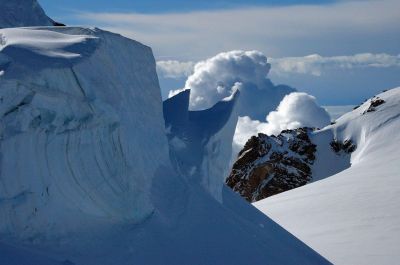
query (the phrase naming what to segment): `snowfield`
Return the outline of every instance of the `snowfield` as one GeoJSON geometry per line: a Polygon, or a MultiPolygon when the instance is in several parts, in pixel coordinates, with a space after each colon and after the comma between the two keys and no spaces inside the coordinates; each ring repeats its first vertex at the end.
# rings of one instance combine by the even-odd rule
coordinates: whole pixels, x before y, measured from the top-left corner
{"type": "Polygon", "coordinates": [[[380,94],[366,102],[356,109],[340,117],[335,124],[316,132],[313,138],[318,144],[317,155],[318,160],[314,169],[321,180],[305,186],[253,203],[256,207],[321,254],[335,264],[397,264],[399,260],[400,247],[399,243],[400,231],[400,88],[396,88],[380,94]],[[332,135],[341,142],[350,138],[357,146],[357,150],[348,157],[340,155],[335,158],[328,149],[327,135],[332,135]],[[385,100],[383,104],[371,108],[371,101],[377,103],[380,99],[385,100]],[[338,173],[326,178],[332,173],[338,173]]]}

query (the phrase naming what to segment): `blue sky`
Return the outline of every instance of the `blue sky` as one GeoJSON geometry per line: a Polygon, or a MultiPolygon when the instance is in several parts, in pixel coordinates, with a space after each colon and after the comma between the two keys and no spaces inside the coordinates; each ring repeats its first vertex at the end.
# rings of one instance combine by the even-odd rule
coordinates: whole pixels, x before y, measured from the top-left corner
{"type": "MultiPolygon", "coordinates": [[[[66,24],[96,26],[122,34],[152,47],[157,61],[175,60],[187,65],[209,58],[221,52],[237,49],[246,50],[259,50],[278,63],[274,65],[270,75],[273,82],[287,84],[316,96],[320,103],[327,105],[356,104],[384,89],[400,86],[400,0],[356,0],[326,1],[306,0],[301,1],[287,0],[279,0],[264,1],[259,0],[203,1],[166,0],[128,1],[120,0],[108,1],[102,0],[94,2],[87,0],[82,1],[58,0],[39,0],[48,15],[66,24]],[[309,62],[307,55],[319,54],[318,60],[309,62]]],[[[163,95],[167,95],[169,90],[176,89],[184,86],[185,76],[171,78],[160,74],[160,83],[163,95]]]]}
{"type": "MultiPolygon", "coordinates": [[[[93,4],[93,0],[82,0],[78,1],[62,0],[38,0],[46,10],[48,14],[54,17],[64,17],[65,10],[83,10],[95,12],[128,12],[151,13],[181,12],[185,12],[197,10],[210,10],[215,9],[238,8],[246,6],[276,6],[300,4],[327,4],[335,2],[334,0],[266,0],[227,0],[223,1],[219,0],[205,0],[199,1],[177,0],[148,0],[144,1],[122,0],[116,0],[112,1],[106,0],[97,0],[95,5],[93,4]]],[[[72,23],[75,20],[71,19],[72,23]]]]}

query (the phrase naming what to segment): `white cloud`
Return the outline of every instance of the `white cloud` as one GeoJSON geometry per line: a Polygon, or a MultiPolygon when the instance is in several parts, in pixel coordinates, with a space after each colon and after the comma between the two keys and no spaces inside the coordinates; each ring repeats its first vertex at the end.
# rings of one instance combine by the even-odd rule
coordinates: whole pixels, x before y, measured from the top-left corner
{"type": "Polygon", "coordinates": [[[326,5],[306,5],[275,7],[254,7],[226,10],[201,11],[182,13],[149,14],[127,13],[82,13],[78,14],[81,23],[94,24],[122,34],[150,45],[158,58],[164,57],[181,60],[198,60],[223,51],[236,49],[249,50],[258,50],[276,58],[289,55],[295,56],[314,53],[325,54],[353,54],[365,51],[376,53],[381,51],[398,54],[399,50],[400,33],[399,20],[400,0],[373,0],[371,1],[344,1],[326,5]]]}
{"type": "Polygon", "coordinates": [[[263,128],[263,132],[269,135],[278,135],[282,130],[289,129],[294,129],[302,127],[309,127],[322,128],[330,123],[330,117],[326,110],[317,104],[315,97],[302,92],[295,92],[286,96],[279,105],[276,111],[270,112],[267,117],[267,125],[263,128]]]}
{"type": "Polygon", "coordinates": [[[364,53],[362,54],[358,54],[347,56],[343,56],[323,57],[317,54],[301,57],[288,57],[275,59],[271,58],[270,62],[272,66],[271,72],[278,75],[295,73],[298,74],[308,74],[316,76],[322,75],[324,71],[335,69],[371,68],[400,67],[400,55],[391,55],[383,53],[378,54],[364,53]]]}
{"type": "MultiPolygon", "coordinates": [[[[265,55],[257,51],[231,51],[229,52],[221,53],[204,61],[199,62],[195,65],[193,74],[188,77],[184,89],[191,89],[190,102],[190,110],[200,110],[209,108],[218,102],[227,97],[231,96],[236,89],[244,90],[249,86],[254,86],[259,89],[263,89],[270,84],[267,78],[270,66],[265,55]]],[[[176,94],[176,91],[170,93],[170,96],[176,94]]]]}
{"type": "Polygon", "coordinates": [[[184,62],[182,62],[174,60],[168,60],[166,61],[157,61],[157,69],[158,75],[163,77],[166,78],[170,78],[177,79],[187,77],[193,73],[195,63],[190,61],[184,62]]]}
{"type": "Polygon", "coordinates": [[[268,135],[278,135],[282,130],[289,129],[294,129],[302,127],[322,128],[330,123],[330,117],[326,110],[317,104],[315,97],[301,92],[293,92],[283,98],[276,111],[271,111],[266,118],[266,122],[262,122],[248,118],[250,117],[240,117],[238,121],[233,141],[233,154],[236,155],[252,135],[256,135],[259,133],[264,133],[268,135]]]}
{"type": "Polygon", "coordinates": [[[245,117],[239,117],[233,139],[232,150],[233,159],[235,159],[237,155],[244,146],[247,141],[253,136],[263,131],[264,126],[265,128],[265,123],[263,123],[257,120],[253,120],[249,117],[247,116],[243,116],[245,117]]]}

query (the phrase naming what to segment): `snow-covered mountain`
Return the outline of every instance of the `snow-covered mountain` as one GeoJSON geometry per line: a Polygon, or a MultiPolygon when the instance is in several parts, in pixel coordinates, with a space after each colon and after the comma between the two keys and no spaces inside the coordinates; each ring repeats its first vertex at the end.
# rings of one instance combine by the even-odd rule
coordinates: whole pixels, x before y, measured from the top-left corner
{"type": "MultiPolygon", "coordinates": [[[[138,42],[95,28],[67,27],[35,27],[0,29],[0,265],[75,264],[227,264],[329,264],[324,258],[223,186],[223,172],[228,162],[222,160],[229,151],[235,127],[235,104],[238,93],[207,110],[196,112],[188,112],[188,92],[183,92],[162,105],[154,58],[150,48],[138,42]]],[[[18,10],[18,1],[8,1],[12,10],[18,10]]],[[[31,25],[29,17],[23,18],[20,25],[31,25]]],[[[32,6],[28,5],[32,14],[38,14],[32,6]]]]}
{"type": "Polygon", "coordinates": [[[0,0],[0,28],[22,27],[35,26],[63,26],[63,24],[56,22],[47,16],[40,5],[38,4],[37,0],[0,0]]]}
{"type": "Polygon", "coordinates": [[[398,261],[400,229],[400,157],[400,88],[396,88],[377,95],[338,119],[336,123],[316,132],[310,139],[317,145],[316,159],[313,168],[315,178],[321,180],[268,198],[255,203],[254,205],[335,264],[396,264],[398,261]],[[345,154],[353,150],[356,145],[356,149],[349,155],[345,154]],[[332,143],[331,138],[337,140],[332,143]],[[338,153],[330,151],[335,149],[338,153]],[[349,139],[353,145],[349,144],[349,139]]]}

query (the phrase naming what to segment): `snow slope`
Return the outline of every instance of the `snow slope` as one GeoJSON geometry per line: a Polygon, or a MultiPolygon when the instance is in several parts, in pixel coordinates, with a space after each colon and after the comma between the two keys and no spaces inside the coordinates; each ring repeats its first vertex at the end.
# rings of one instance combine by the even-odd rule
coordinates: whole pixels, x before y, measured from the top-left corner
{"type": "Polygon", "coordinates": [[[36,0],[0,0],[0,14],[1,12],[0,21],[0,28],[22,27],[33,26],[52,26],[56,23],[47,16],[41,7],[36,0]]]}
{"type": "Polygon", "coordinates": [[[364,103],[358,108],[340,117],[334,125],[328,126],[315,134],[315,138],[318,142],[317,158],[319,159],[319,175],[321,179],[333,172],[338,173],[330,177],[284,193],[266,199],[253,204],[259,209],[303,241],[335,264],[395,264],[399,261],[400,246],[399,242],[400,234],[400,134],[400,88],[396,88],[380,94],[364,103]],[[357,145],[357,149],[348,158],[337,156],[335,160],[326,148],[321,148],[322,144],[328,145],[325,139],[333,137],[340,141],[350,139],[357,145]],[[380,99],[384,100],[383,104],[373,107],[374,111],[370,111],[372,102],[380,99]]]}
{"type": "Polygon", "coordinates": [[[63,28],[41,27],[42,28],[1,29],[0,66],[0,265],[57,264],[258,264],[328,264],[325,259],[272,221],[247,204],[222,185],[220,157],[231,147],[221,142],[226,135],[233,137],[235,118],[234,114],[235,97],[216,104],[213,108],[200,112],[187,112],[187,101],[178,102],[170,111],[176,113],[186,108],[183,117],[172,115],[177,128],[189,128],[187,142],[175,141],[176,147],[187,145],[200,148],[198,153],[186,157],[170,148],[165,128],[161,98],[154,58],[149,47],[115,34],[97,29],[67,27],[63,28]],[[190,166],[198,166],[198,170],[188,170],[190,166]]]}

